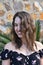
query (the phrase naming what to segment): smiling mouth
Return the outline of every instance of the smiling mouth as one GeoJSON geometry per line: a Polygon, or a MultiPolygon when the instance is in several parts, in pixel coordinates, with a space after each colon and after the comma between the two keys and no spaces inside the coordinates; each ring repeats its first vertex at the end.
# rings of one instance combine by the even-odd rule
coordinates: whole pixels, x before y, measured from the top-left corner
{"type": "Polygon", "coordinates": [[[22,33],[20,32],[18,32],[18,35],[22,35],[22,33]]]}
{"type": "Polygon", "coordinates": [[[19,33],[17,34],[21,35],[23,34],[19,33]]]}

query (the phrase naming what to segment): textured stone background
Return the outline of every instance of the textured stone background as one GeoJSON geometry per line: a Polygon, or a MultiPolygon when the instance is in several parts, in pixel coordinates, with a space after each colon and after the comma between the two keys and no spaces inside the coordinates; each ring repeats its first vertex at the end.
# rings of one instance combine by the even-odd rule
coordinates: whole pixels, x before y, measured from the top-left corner
{"type": "Polygon", "coordinates": [[[33,18],[33,19],[35,22],[38,18],[40,20],[41,26],[41,30],[43,30],[43,0],[0,0],[0,31],[1,31],[7,34],[8,33],[10,32],[10,28],[12,21],[13,15],[18,11],[25,11],[29,13],[30,13],[33,18]],[[36,2],[36,6],[35,4],[36,2]],[[40,7],[41,7],[41,8],[40,9],[40,7]]]}

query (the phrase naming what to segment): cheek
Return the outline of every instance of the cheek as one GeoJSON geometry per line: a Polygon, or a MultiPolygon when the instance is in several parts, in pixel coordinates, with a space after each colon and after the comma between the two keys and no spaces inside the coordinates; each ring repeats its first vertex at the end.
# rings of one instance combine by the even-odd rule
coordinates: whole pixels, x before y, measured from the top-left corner
{"type": "Polygon", "coordinates": [[[14,27],[15,32],[17,32],[17,27],[14,27]]]}

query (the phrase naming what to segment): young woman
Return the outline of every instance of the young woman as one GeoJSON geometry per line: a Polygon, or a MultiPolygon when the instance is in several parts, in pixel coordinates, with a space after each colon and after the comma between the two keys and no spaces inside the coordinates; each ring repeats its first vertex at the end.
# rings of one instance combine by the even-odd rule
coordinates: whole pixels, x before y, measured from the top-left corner
{"type": "Polygon", "coordinates": [[[11,33],[12,37],[12,41],[6,44],[3,51],[1,53],[2,65],[43,65],[42,60],[43,62],[43,45],[39,42],[35,41],[35,36],[36,38],[35,33],[36,35],[36,29],[34,25],[33,21],[29,13],[22,11],[20,12],[18,12],[14,15],[12,25],[12,35],[11,33]]]}

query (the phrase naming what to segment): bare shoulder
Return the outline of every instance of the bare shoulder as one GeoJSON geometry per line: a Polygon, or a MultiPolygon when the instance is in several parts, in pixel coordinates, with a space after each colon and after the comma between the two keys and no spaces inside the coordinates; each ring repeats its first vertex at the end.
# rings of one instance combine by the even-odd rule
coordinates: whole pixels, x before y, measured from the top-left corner
{"type": "Polygon", "coordinates": [[[37,48],[38,50],[43,49],[43,44],[41,42],[35,41],[35,42],[37,46],[37,48]]]}
{"type": "Polygon", "coordinates": [[[4,49],[8,49],[9,51],[15,49],[15,45],[12,44],[12,42],[7,43],[4,47],[4,49]]]}

